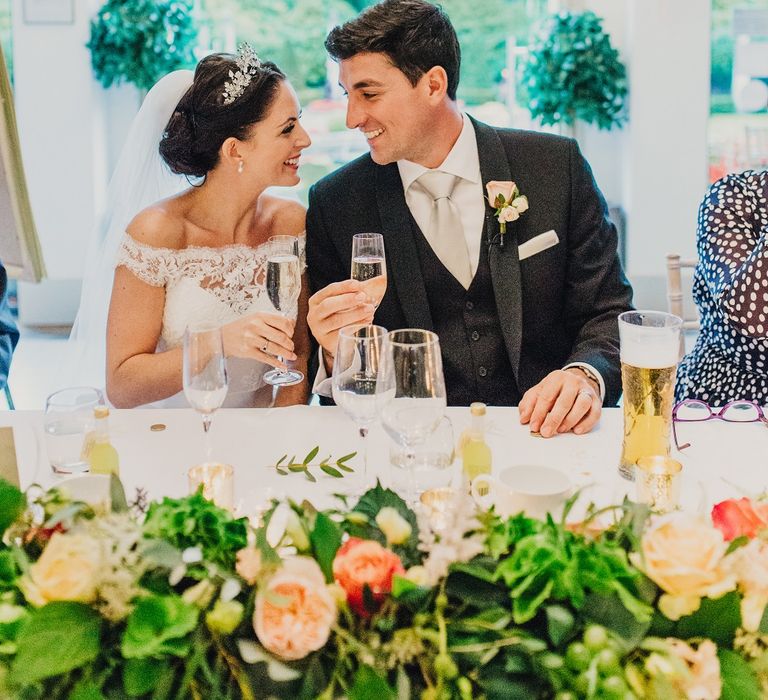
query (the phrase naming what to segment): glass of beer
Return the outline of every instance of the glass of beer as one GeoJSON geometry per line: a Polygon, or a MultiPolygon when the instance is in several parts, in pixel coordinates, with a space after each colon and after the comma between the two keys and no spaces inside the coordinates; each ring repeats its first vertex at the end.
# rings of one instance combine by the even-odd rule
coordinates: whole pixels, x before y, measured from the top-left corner
{"type": "Polygon", "coordinates": [[[620,475],[629,480],[634,480],[635,465],[642,457],[669,456],[676,367],[679,358],[681,319],[671,314],[653,311],[630,311],[619,314],[620,354],[623,392],[624,428],[623,445],[619,469],[620,475]]]}

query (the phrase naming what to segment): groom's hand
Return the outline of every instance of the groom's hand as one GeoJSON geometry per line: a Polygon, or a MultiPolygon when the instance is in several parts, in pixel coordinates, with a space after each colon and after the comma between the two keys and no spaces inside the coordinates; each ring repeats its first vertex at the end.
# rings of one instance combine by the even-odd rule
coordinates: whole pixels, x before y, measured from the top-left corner
{"type": "Polygon", "coordinates": [[[577,434],[589,432],[596,425],[601,413],[601,404],[599,388],[595,382],[587,378],[581,370],[572,368],[553,371],[538,384],[530,388],[524,395],[519,405],[520,420],[521,424],[530,424],[531,432],[538,432],[544,437],[550,437],[556,434],[572,431],[577,434]]]}
{"type": "Polygon", "coordinates": [[[331,371],[339,330],[346,326],[372,323],[375,309],[366,293],[362,291],[362,286],[359,281],[350,279],[331,284],[312,295],[309,300],[308,324],[312,333],[322,347],[327,371],[331,371]]]}

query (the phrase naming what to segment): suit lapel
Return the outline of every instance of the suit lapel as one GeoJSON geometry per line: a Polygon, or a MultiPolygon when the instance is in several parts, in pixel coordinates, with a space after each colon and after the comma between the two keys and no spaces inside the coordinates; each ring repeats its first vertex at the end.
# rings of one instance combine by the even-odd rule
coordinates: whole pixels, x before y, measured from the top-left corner
{"type": "Polygon", "coordinates": [[[388,277],[394,284],[404,317],[409,327],[433,330],[433,324],[430,312],[417,249],[412,233],[411,215],[406,203],[397,164],[376,167],[376,194],[388,262],[388,277]]]}
{"type": "MultiPolygon", "coordinates": [[[[488,247],[489,263],[498,316],[511,366],[516,380],[518,376],[522,336],[522,297],[520,263],[518,253],[518,244],[514,223],[508,224],[503,248],[496,243],[489,246],[487,242],[494,239],[499,230],[499,224],[490,206],[486,206],[486,210],[483,245],[488,247]]],[[[491,180],[508,181],[512,179],[510,169],[501,140],[493,128],[472,119],[477,141],[483,192],[485,197],[485,184],[491,180]]]]}

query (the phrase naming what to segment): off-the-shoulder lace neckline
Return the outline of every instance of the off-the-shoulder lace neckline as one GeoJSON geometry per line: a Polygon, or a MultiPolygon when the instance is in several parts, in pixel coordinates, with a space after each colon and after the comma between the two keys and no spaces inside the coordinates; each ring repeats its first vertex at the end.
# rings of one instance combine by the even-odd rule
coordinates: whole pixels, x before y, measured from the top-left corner
{"type": "MultiPolygon", "coordinates": [[[[193,251],[212,252],[230,250],[242,249],[250,251],[257,251],[261,248],[267,245],[269,241],[264,241],[256,246],[252,246],[245,243],[235,243],[225,244],[221,246],[200,246],[192,245],[177,249],[171,248],[152,246],[138,241],[131,236],[126,232],[124,236],[131,244],[139,248],[155,251],[161,253],[181,253],[187,251],[193,251]]],[[[305,230],[296,236],[299,238],[305,238],[305,230]]]]}

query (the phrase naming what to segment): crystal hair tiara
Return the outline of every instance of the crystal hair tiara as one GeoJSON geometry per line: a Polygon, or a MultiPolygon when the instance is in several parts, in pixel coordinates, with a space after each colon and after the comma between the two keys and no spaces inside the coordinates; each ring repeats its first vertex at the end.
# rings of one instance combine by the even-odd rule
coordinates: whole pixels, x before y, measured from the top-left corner
{"type": "Polygon", "coordinates": [[[240,44],[235,62],[239,70],[235,71],[231,70],[229,72],[230,81],[225,82],[223,96],[225,105],[231,104],[243,94],[253,78],[261,67],[262,63],[251,45],[246,42],[240,44]]]}

